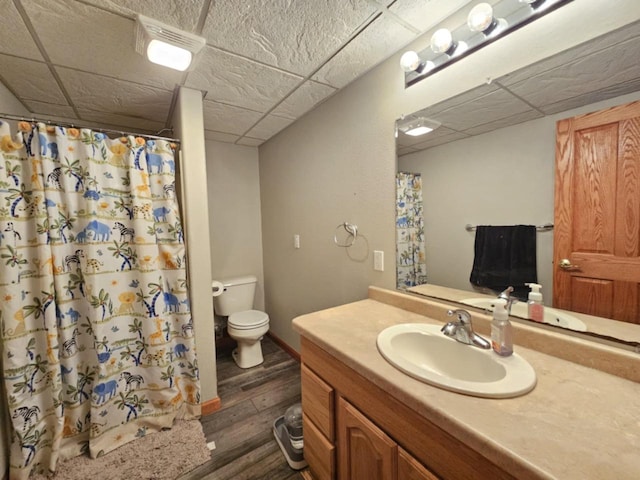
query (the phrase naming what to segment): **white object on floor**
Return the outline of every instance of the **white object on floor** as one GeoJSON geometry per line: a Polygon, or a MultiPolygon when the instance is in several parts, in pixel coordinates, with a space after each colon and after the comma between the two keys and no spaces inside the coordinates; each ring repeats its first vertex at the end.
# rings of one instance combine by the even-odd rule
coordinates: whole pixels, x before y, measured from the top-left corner
{"type": "Polygon", "coordinates": [[[212,442],[208,442],[207,445],[208,449],[212,451],[213,449],[214,451],[216,447],[215,442],[216,441],[210,441],[212,442]]]}

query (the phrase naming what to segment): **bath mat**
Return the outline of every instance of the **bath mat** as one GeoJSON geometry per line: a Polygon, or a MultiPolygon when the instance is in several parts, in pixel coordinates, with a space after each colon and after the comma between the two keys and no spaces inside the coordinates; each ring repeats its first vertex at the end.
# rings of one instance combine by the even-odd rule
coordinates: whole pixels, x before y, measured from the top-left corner
{"type": "Polygon", "coordinates": [[[81,480],[107,478],[111,480],[129,480],[133,479],[158,480],[173,480],[211,459],[200,421],[196,420],[182,421],[176,422],[172,429],[151,434],[129,443],[97,459],[81,456],[59,462],[56,473],[49,477],[35,475],[29,480],[81,480]]]}

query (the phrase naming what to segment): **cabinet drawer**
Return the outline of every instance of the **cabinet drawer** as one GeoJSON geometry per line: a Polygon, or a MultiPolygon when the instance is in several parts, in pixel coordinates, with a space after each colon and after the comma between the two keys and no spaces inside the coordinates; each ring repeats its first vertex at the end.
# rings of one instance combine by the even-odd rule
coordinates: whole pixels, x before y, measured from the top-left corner
{"type": "Polygon", "coordinates": [[[325,382],[302,363],[301,372],[302,406],[304,414],[313,422],[320,431],[330,442],[334,442],[334,420],[333,416],[334,408],[334,391],[332,387],[325,382]]]}
{"type": "Polygon", "coordinates": [[[304,412],[303,415],[304,454],[304,455],[315,480],[331,480],[335,479],[335,448],[324,436],[304,412]]]}

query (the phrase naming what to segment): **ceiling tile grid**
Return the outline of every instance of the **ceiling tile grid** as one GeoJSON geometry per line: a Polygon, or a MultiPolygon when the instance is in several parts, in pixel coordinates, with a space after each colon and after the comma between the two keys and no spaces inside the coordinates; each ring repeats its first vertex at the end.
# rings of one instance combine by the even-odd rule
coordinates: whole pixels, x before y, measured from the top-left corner
{"type": "Polygon", "coordinates": [[[4,53],[24,58],[42,60],[42,56],[36,44],[23,21],[17,8],[12,2],[7,2],[3,7],[3,11],[0,20],[0,53],[4,53]]]}
{"type": "Polygon", "coordinates": [[[272,108],[302,81],[302,77],[285,72],[220,50],[212,47],[207,47],[199,54],[197,69],[189,73],[185,86],[206,91],[208,99],[238,106],[261,112],[266,112],[272,108]]]}
{"type": "Polygon", "coordinates": [[[398,43],[407,44],[415,37],[415,33],[397,22],[390,16],[381,15],[377,18],[359,35],[332,58],[313,76],[314,80],[328,84],[338,88],[344,87],[398,50],[398,43]]]}
{"type": "MultiPolygon", "coordinates": [[[[272,0],[80,0],[8,0],[0,20],[0,81],[36,116],[40,115],[118,128],[154,133],[170,125],[177,86],[183,86],[203,91],[206,138],[243,145],[258,146],[433,27],[448,18],[457,20],[473,0],[332,0],[312,1],[272,0]],[[134,50],[136,15],[141,14],[205,38],[207,43],[188,72],[178,72],[152,64],[134,50]]],[[[431,108],[427,116],[443,121],[443,131],[421,144],[440,144],[444,139],[484,132],[496,127],[577,106],[599,95],[616,95],[638,87],[640,68],[636,56],[640,36],[637,22],[608,35],[485,85],[431,108]],[[567,77],[561,87],[557,86],[567,65],[580,74],[580,83],[567,77]]],[[[417,143],[406,148],[417,149],[417,143]]]]}
{"type": "Polygon", "coordinates": [[[351,37],[364,22],[377,12],[376,8],[365,0],[331,0],[307,2],[284,0],[257,0],[250,2],[239,2],[235,0],[216,0],[209,10],[202,33],[209,44],[280,69],[303,76],[308,76],[351,37]]]}
{"type": "Polygon", "coordinates": [[[3,79],[13,86],[14,91],[24,102],[35,101],[57,105],[69,106],[63,93],[46,63],[0,54],[0,70],[3,79]]]}
{"type": "Polygon", "coordinates": [[[245,2],[233,0],[36,0],[10,0],[0,19],[0,80],[34,114],[75,120],[77,124],[89,121],[122,129],[136,128],[148,134],[170,125],[172,104],[178,85],[201,90],[205,95],[205,128],[208,139],[254,146],[259,145],[410,42],[444,16],[468,2],[461,0],[328,0],[314,2],[296,2],[289,0],[256,0],[245,2]],[[136,14],[141,14],[205,38],[208,44],[196,57],[192,68],[186,74],[152,64],[134,51],[136,14]]]}
{"type": "Polygon", "coordinates": [[[247,109],[212,101],[204,99],[204,115],[205,129],[222,133],[233,134],[238,138],[258,122],[263,115],[262,113],[247,109]]]}

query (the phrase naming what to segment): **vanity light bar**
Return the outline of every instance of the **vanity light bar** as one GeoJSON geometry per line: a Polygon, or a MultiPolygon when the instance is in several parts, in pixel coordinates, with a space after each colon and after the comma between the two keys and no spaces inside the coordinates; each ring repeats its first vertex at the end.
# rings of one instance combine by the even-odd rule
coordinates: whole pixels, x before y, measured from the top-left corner
{"type": "Polygon", "coordinates": [[[419,53],[413,52],[405,52],[400,61],[401,67],[405,72],[405,88],[410,86],[439,71],[491,43],[565,5],[574,0],[503,0],[492,6],[487,3],[481,3],[472,8],[469,13],[467,22],[452,32],[445,28],[438,28],[432,37],[430,47],[419,53]]]}

